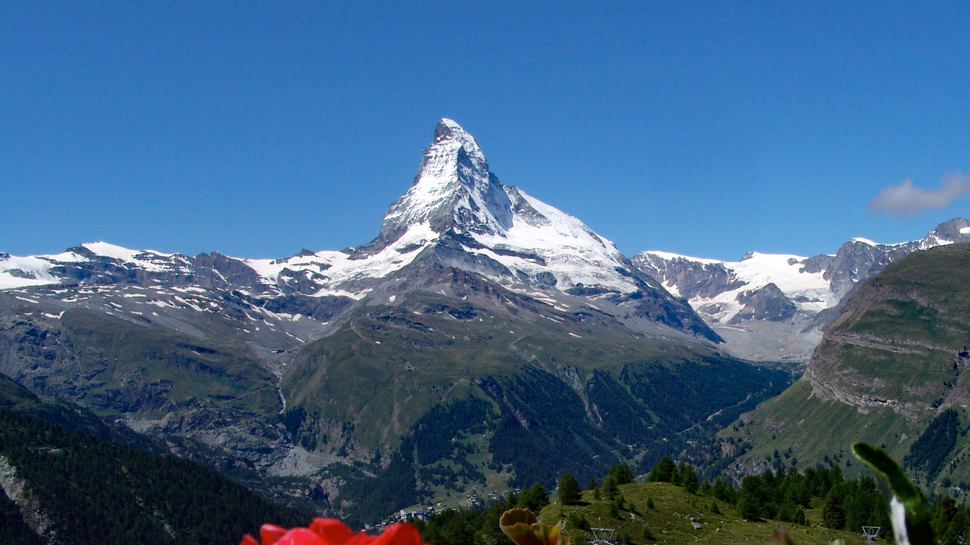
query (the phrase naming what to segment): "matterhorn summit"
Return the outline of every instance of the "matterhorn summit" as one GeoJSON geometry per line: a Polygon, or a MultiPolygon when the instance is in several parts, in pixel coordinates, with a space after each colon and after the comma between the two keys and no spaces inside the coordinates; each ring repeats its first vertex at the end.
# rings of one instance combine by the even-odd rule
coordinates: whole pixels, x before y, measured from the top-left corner
{"type": "Polygon", "coordinates": [[[555,287],[556,291],[581,290],[630,295],[641,290],[643,282],[654,284],[649,278],[636,279],[631,276],[629,264],[612,243],[596,234],[576,218],[529,196],[518,188],[505,185],[491,172],[484,154],[474,138],[452,119],[442,119],[436,127],[432,144],[423,153],[418,175],[407,192],[390,207],[384,218],[379,236],[369,244],[353,249],[352,260],[367,261],[394,249],[412,252],[418,247],[435,247],[439,256],[446,255],[449,264],[487,274],[507,287],[518,290],[555,287]]]}
{"type": "Polygon", "coordinates": [[[512,224],[512,205],[503,185],[489,170],[485,157],[474,138],[452,120],[442,119],[435,130],[433,143],[424,151],[419,171],[411,188],[391,206],[384,219],[380,239],[391,241],[412,225],[427,223],[434,232],[443,233],[450,229],[479,234],[503,234],[512,224]]]}
{"type": "Polygon", "coordinates": [[[138,283],[152,288],[177,281],[182,288],[231,289],[263,301],[283,297],[305,297],[316,301],[300,303],[306,308],[327,308],[328,323],[339,324],[338,315],[356,303],[401,301],[404,289],[426,289],[445,271],[453,270],[475,275],[506,291],[530,297],[561,309],[579,309],[590,305],[641,332],[658,333],[658,324],[712,340],[719,339],[684,302],[674,298],[653,279],[637,270],[612,242],[598,235],[576,218],[530,196],[516,187],[504,185],[489,169],[487,159],[475,139],[453,120],[443,118],[436,126],[431,144],[422,154],[419,171],[409,189],[388,208],[377,237],[369,243],[339,251],[304,252],[286,259],[238,259],[215,253],[193,257],[142,252],[103,245],[84,245],[85,251],[27,258],[0,255],[0,288],[76,283],[138,283]]]}

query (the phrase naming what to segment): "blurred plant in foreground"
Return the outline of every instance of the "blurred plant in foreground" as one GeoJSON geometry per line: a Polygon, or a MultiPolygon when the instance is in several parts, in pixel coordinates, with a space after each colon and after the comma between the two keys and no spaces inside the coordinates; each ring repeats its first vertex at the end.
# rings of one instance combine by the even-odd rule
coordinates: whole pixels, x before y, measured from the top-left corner
{"type": "Polygon", "coordinates": [[[260,541],[247,534],[242,539],[240,545],[423,545],[417,528],[409,524],[399,523],[391,525],[381,535],[369,535],[363,532],[355,533],[339,520],[318,518],[313,521],[309,528],[294,528],[289,530],[270,524],[264,524],[260,530],[260,541]]]}
{"type": "Polygon", "coordinates": [[[507,511],[501,516],[499,523],[501,530],[518,545],[569,545],[569,538],[560,535],[562,527],[561,522],[554,525],[546,525],[538,522],[536,515],[530,509],[515,508],[507,511]]]}

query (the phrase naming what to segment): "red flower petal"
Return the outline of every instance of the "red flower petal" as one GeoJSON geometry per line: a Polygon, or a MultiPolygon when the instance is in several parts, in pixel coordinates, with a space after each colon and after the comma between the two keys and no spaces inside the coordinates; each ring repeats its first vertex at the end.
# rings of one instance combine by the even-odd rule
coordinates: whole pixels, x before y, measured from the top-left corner
{"type": "Polygon", "coordinates": [[[354,532],[339,520],[331,519],[318,518],[313,520],[310,526],[310,530],[317,534],[327,545],[342,545],[354,537],[354,532]]]}
{"type": "Polygon", "coordinates": [[[275,545],[326,545],[326,542],[315,533],[307,528],[294,528],[281,537],[275,543],[275,545]]]}
{"type": "Polygon", "coordinates": [[[260,544],[255,538],[248,534],[245,534],[242,539],[240,545],[260,545],[260,544]]]}
{"type": "Polygon", "coordinates": [[[344,545],[371,545],[378,537],[369,535],[364,532],[361,532],[354,535],[353,538],[346,542],[344,545]]]}
{"type": "Polygon", "coordinates": [[[262,545],[272,545],[289,531],[287,529],[271,524],[263,524],[260,529],[260,534],[262,545]]]}

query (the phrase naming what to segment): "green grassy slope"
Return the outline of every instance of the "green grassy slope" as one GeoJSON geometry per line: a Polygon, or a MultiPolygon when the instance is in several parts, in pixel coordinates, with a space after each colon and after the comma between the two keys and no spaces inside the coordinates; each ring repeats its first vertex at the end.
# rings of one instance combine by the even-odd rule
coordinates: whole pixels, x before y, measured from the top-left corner
{"type": "MultiPolygon", "coordinates": [[[[758,522],[743,519],[731,504],[701,495],[687,493],[683,488],[667,483],[636,483],[620,486],[620,492],[627,503],[632,503],[635,510],[621,509],[618,516],[611,516],[608,500],[594,500],[591,491],[583,492],[584,506],[562,506],[556,501],[543,509],[539,515],[541,522],[553,524],[574,513],[585,518],[591,527],[610,528],[615,530],[615,537],[625,533],[634,544],[683,543],[737,544],[741,543],[766,544],[776,527],[784,528],[796,542],[805,545],[829,543],[836,539],[842,539],[848,545],[862,545],[866,541],[856,532],[832,530],[821,526],[821,508],[814,508],[806,511],[809,526],[803,526],[770,520],[758,522]],[[648,497],[653,500],[654,508],[647,508],[648,497]],[[644,529],[648,529],[652,538],[644,538],[644,529]],[[719,513],[711,510],[715,502],[719,513]],[[700,524],[700,529],[695,529],[694,522],[700,524]]],[[[593,533],[567,525],[566,532],[575,543],[583,543],[591,537],[593,533]]]]}
{"type": "Polygon", "coordinates": [[[970,404],[970,358],[959,355],[970,342],[970,245],[963,244],[917,252],[893,264],[861,286],[849,300],[815,352],[805,377],[779,396],[765,402],[721,432],[719,437],[752,446],[741,460],[743,467],[788,466],[796,460],[800,467],[839,462],[848,463],[850,443],[861,440],[884,447],[892,456],[905,461],[906,470],[930,489],[965,498],[970,488],[970,455],[967,408],[970,404]],[[938,450],[930,464],[915,462],[927,458],[926,449],[938,450]],[[945,414],[955,415],[945,423],[933,424],[945,414]],[[775,457],[776,451],[790,456],[775,457]],[[936,436],[926,436],[934,428],[936,436]]]}

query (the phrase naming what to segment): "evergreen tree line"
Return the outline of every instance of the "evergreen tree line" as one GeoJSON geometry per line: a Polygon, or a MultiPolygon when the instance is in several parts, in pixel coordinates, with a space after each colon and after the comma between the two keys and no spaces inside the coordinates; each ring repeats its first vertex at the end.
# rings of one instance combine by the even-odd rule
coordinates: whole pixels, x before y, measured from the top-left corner
{"type": "Polygon", "coordinates": [[[664,457],[649,474],[648,481],[675,483],[691,493],[698,493],[734,505],[740,516],[748,520],[761,521],[770,519],[803,525],[807,524],[805,510],[821,504],[823,525],[831,529],[857,531],[863,526],[879,526],[889,529],[889,515],[887,502],[877,488],[875,480],[867,475],[855,480],[845,481],[840,466],[808,468],[801,472],[793,467],[786,472],[767,469],[760,475],[749,475],[743,479],[739,489],[718,476],[713,483],[706,481],[700,485],[696,471],[688,464],[677,465],[668,457],[664,457]]]}
{"type": "MultiPolygon", "coordinates": [[[[244,533],[255,534],[262,523],[271,522],[285,526],[305,525],[310,517],[293,509],[272,504],[241,485],[210,469],[177,457],[148,454],[80,432],[69,430],[41,419],[0,409],[0,454],[25,482],[32,497],[50,521],[59,543],[70,544],[110,543],[178,544],[236,544],[244,533]]],[[[16,531],[18,535],[12,542],[30,543],[35,540],[24,531],[24,523],[16,505],[8,500],[0,503],[0,520],[5,531],[16,531]]]]}
{"type": "Polygon", "coordinates": [[[517,494],[511,493],[504,499],[496,501],[483,510],[458,510],[449,509],[441,513],[433,514],[427,522],[415,519],[411,521],[421,532],[423,542],[438,545],[496,545],[510,543],[499,528],[499,519],[506,510],[518,507],[527,508],[537,513],[550,502],[548,492],[540,483],[535,483],[532,487],[517,494]]]}
{"type": "MultiPolygon", "coordinates": [[[[496,501],[483,510],[464,510],[458,511],[451,509],[431,515],[427,521],[412,520],[422,534],[423,542],[438,545],[497,545],[510,543],[498,527],[499,518],[506,510],[518,507],[527,508],[536,513],[550,503],[549,492],[537,481],[531,488],[524,490],[518,495],[511,493],[504,499],[496,501]]],[[[634,473],[625,463],[611,467],[603,481],[602,494],[612,499],[620,500],[618,486],[634,482],[634,473]]],[[[582,505],[582,491],[574,475],[566,473],[559,480],[559,501],[565,505],[582,505]]],[[[593,490],[595,497],[600,498],[600,489],[592,478],[587,488],[593,490]]],[[[588,531],[589,523],[577,519],[569,524],[588,531]]]]}
{"type": "MultiPolygon", "coordinates": [[[[754,521],[772,520],[807,525],[805,509],[821,509],[822,525],[832,529],[859,532],[863,526],[880,526],[884,536],[891,532],[888,504],[873,478],[866,475],[853,480],[846,480],[839,466],[827,468],[820,465],[800,471],[792,467],[786,472],[768,469],[762,474],[745,477],[739,488],[719,477],[701,482],[695,469],[688,464],[677,464],[669,457],[664,457],[649,473],[647,481],[666,482],[682,487],[688,493],[710,498],[713,512],[718,513],[717,501],[733,505],[742,518],[754,521]]],[[[517,497],[512,494],[480,511],[448,511],[430,516],[428,521],[418,523],[425,542],[441,545],[495,545],[507,543],[498,529],[498,519],[505,510],[515,507],[528,507],[536,513],[549,502],[547,491],[537,483],[517,497]]],[[[928,503],[943,545],[962,545],[970,534],[970,508],[943,494],[928,503]]],[[[619,485],[634,483],[634,475],[629,466],[620,463],[609,470],[600,488],[594,478],[586,485],[594,500],[609,500],[611,513],[618,517],[621,510],[636,511],[632,504],[627,504],[619,492],[619,485]]],[[[559,500],[561,505],[583,505],[582,491],[576,478],[569,473],[559,479],[559,500]]],[[[569,513],[567,526],[589,531],[589,523],[579,515],[569,513]]],[[[653,509],[652,499],[648,499],[647,509],[653,509]]]]}
{"type": "MultiPolygon", "coordinates": [[[[880,526],[884,535],[888,535],[891,527],[888,502],[871,476],[863,476],[853,480],[845,479],[840,466],[807,468],[800,472],[792,466],[787,472],[767,470],[763,474],[744,477],[739,489],[717,477],[713,483],[706,481],[698,486],[696,472],[687,464],[676,465],[670,457],[664,457],[648,475],[648,481],[669,482],[682,486],[688,491],[708,496],[734,505],[740,515],[749,520],[775,520],[803,525],[807,523],[804,509],[821,507],[822,525],[832,529],[859,532],[863,526],[880,526]]],[[[940,495],[927,503],[943,545],[962,545],[970,535],[970,506],[958,503],[950,496],[940,495]]]]}

